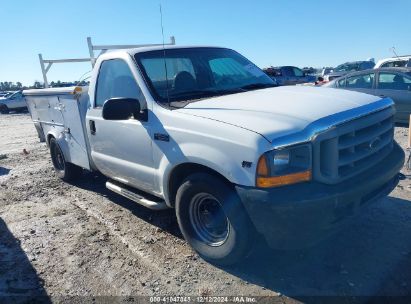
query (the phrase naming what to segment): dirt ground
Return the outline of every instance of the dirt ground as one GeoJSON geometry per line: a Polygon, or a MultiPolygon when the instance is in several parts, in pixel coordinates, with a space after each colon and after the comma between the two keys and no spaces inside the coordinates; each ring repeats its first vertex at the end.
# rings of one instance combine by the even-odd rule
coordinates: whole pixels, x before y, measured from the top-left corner
{"type": "MultiPolygon", "coordinates": [[[[28,114],[0,115],[0,154],[6,154],[7,158],[0,160],[0,301],[9,299],[1,296],[15,296],[18,300],[26,296],[39,296],[54,301],[94,299],[99,296],[173,295],[178,296],[235,296],[239,295],[270,296],[279,303],[312,302],[308,296],[345,297],[411,295],[411,187],[410,172],[403,170],[406,177],[391,194],[368,209],[348,227],[332,238],[304,251],[277,252],[269,249],[263,244],[259,244],[257,250],[243,264],[226,268],[218,268],[204,261],[193,252],[181,236],[173,210],[157,212],[146,209],[105,189],[105,178],[97,174],[86,174],[75,184],[64,183],[54,175],[47,147],[38,141],[37,134],[28,114]],[[68,296],[85,296],[72,298],[68,296]]],[[[405,148],[408,128],[396,127],[395,138],[405,148]]]]}

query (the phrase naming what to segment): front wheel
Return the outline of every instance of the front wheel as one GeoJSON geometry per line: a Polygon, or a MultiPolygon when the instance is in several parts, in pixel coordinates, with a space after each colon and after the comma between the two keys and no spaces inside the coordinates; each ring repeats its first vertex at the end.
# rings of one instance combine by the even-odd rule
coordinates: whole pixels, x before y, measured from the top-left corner
{"type": "Polygon", "coordinates": [[[71,163],[65,161],[65,159],[61,149],[57,142],[55,138],[51,138],[49,143],[52,162],[55,170],[58,177],[65,181],[71,181],[76,179],[80,176],[82,172],[82,168],[71,163]]]}
{"type": "Polygon", "coordinates": [[[222,180],[215,176],[204,173],[198,173],[187,177],[177,191],[176,200],[176,207],[177,219],[181,230],[184,237],[187,241],[204,259],[216,264],[225,265],[235,264],[245,257],[252,247],[253,232],[252,225],[244,209],[240,200],[234,190],[222,180]]]}

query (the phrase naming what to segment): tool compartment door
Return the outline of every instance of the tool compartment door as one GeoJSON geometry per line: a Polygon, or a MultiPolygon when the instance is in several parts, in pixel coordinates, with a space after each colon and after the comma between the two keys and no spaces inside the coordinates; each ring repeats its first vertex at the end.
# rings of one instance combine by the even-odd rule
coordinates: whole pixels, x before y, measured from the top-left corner
{"type": "Polygon", "coordinates": [[[69,159],[68,161],[83,168],[90,170],[90,166],[84,130],[82,115],[80,112],[79,101],[78,99],[75,99],[71,96],[61,96],[59,98],[60,102],[59,106],[63,117],[65,130],[63,134],[65,143],[67,146],[68,155],[69,159]]]}

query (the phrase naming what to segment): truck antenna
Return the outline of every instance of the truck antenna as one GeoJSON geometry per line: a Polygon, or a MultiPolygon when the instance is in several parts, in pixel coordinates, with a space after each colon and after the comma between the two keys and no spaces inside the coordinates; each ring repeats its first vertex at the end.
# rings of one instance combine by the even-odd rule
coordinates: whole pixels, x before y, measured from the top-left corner
{"type": "Polygon", "coordinates": [[[390,49],[394,54],[398,59],[399,57],[396,52],[395,47],[396,46],[392,46],[390,49]]]}
{"type": "Polygon", "coordinates": [[[164,33],[163,20],[162,7],[161,2],[159,3],[160,15],[161,30],[162,36],[163,55],[165,72],[166,84],[167,101],[169,108],[170,106],[169,89],[167,65],[166,60],[165,44],[164,39],[164,33]]]}

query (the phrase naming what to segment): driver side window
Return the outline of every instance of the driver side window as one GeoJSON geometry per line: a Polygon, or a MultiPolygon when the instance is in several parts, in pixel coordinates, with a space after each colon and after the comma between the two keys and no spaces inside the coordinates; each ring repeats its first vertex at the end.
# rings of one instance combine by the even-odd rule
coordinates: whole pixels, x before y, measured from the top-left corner
{"type": "Polygon", "coordinates": [[[95,107],[102,107],[105,101],[111,98],[120,97],[133,98],[142,100],[143,96],[141,91],[137,84],[131,71],[127,63],[120,59],[111,59],[103,62],[100,67],[95,96],[95,107]]]}

